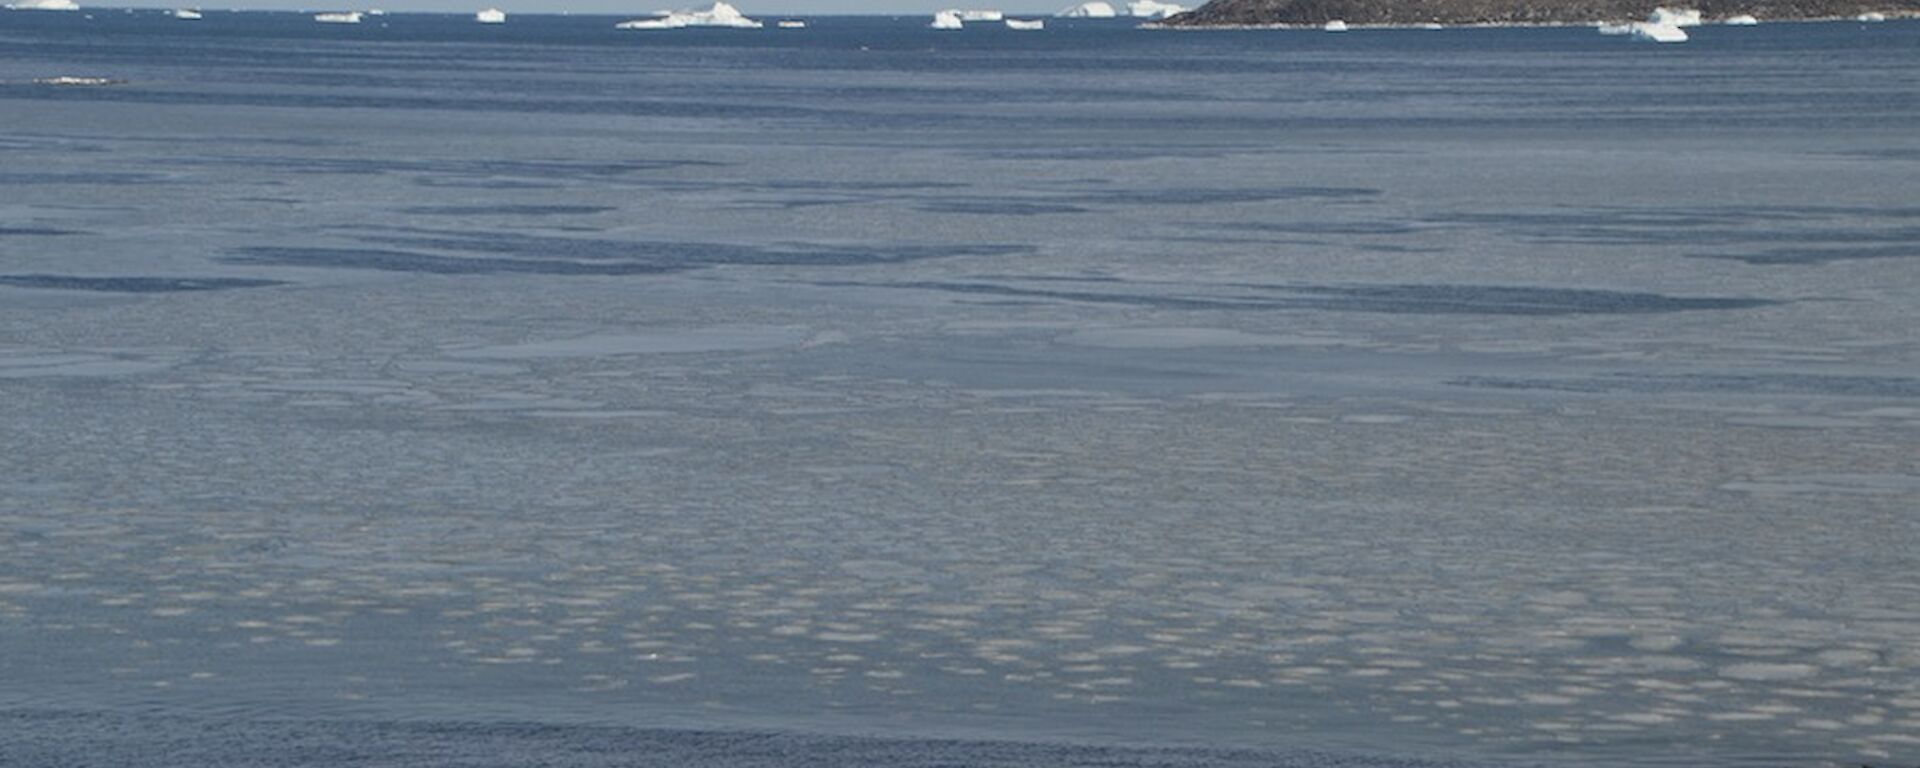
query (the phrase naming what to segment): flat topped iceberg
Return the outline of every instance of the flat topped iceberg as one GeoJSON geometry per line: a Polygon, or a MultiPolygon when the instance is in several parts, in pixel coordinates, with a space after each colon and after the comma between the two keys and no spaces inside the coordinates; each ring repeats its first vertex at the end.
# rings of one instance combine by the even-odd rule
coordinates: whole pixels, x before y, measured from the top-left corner
{"type": "Polygon", "coordinates": [[[1156,0],[1134,0],[1127,5],[1129,15],[1137,18],[1162,19],[1185,12],[1187,8],[1179,4],[1160,2],[1156,0]]]}
{"type": "Polygon", "coordinates": [[[1004,11],[992,9],[975,9],[973,10],[959,10],[958,14],[963,22],[998,22],[1004,20],[1004,11]]]}
{"type": "Polygon", "coordinates": [[[3,7],[9,10],[73,11],[80,11],[80,6],[72,0],[24,0],[20,2],[7,4],[3,7]]]}
{"type": "Polygon", "coordinates": [[[706,9],[691,9],[659,12],[657,18],[628,21],[615,25],[619,29],[674,29],[691,27],[762,28],[763,23],[746,17],[735,7],[725,2],[716,2],[706,9]]]}
{"type": "Polygon", "coordinates": [[[1723,20],[1722,24],[1736,26],[1753,26],[1759,23],[1758,19],[1755,16],[1742,14],[1729,17],[1723,20]]]}
{"type": "Polygon", "coordinates": [[[501,24],[506,22],[507,14],[503,11],[496,8],[487,8],[476,13],[476,22],[486,24],[501,24]]]}
{"type": "Polygon", "coordinates": [[[947,10],[935,13],[930,28],[938,30],[957,30],[963,28],[963,23],[958,11],[947,10]]]}
{"type": "Polygon", "coordinates": [[[1877,22],[1883,22],[1887,20],[1885,14],[1878,12],[1868,12],[1860,14],[1856,18],[1857,21],[1870,23],[1877,22]]]}
{"type": "Polygon", "coordinates": [[[1094,0],[1064,9],[1055,15],[1059,18],[1116,18],[1118,14],[1114,7],[1110,4],[1101,0],[1094,0]]]}
{"type": "Polygon", "coordinates": [[[358,24],[362,22],[362,13],[357,11],[347,12],[325,12],[317,14],[313,17],[316,22],[323,23],[346,24],[358,24]]]}
{"type": "Polygon", "coordinates": [[[1045,26],[1045,21],[1037,19],[1033,20],[1006,19],[1004,23],[1010,30],[1029,31],[1043,30],[1045,26]]]}

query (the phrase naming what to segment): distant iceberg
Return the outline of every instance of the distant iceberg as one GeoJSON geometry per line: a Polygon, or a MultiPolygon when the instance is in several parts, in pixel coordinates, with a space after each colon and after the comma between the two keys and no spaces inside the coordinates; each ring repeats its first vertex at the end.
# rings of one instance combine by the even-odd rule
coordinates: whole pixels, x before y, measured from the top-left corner
{"type": "Polygon", "coordinates": [[[7,4],[3,8],[10,10],[66,11],[80,11],[80,6],[72,0],[22,0],[22,2],[7,4]]]}
{"type": "Polygon", "coordinates": [[[1116,18],[1118,14],[1113,5],[1101,0],[1094,0],[1064,9],[1056,14],[1056,17],[1065,18],[1116,18]]]}
{"type": "Polygon", "coordinates": [[[362,22],[362,13],[354,11],[346,12],[326,12],[317,14],[313,17],[316,22],[322,23],[345,24],[358,24],[362,22]]]}
{"type": "Polygon", "coordinates": [[[1604,22],[1597,25],[1598,34],[1612,36],[1632,34],[1635,24],[1630,22],[1626,23],[1608,23],[1604,22]]]}
{"type": "Polygon", "coordinates": [[[1187,8],[1179,4],[1160,2],[1153,0],[1134,0],[1128,4],[1129,15],[1137,18],[1162,19],[1185,12],[1187,8]]]}
{"type": "Polygon", "coordinates": [[[1887,17],[1883,13],[1877,12],[1869,12],[1860,14],[1856,17],[1856,21],[1870,23],[1887,21],[1887,17]]]}
{"type": "Polygon", "coordinates": [[[1030,20],[1006,19],[1004,23],[1010,30],[1027,31],[1043,30],[1045,26],[1045,20],[1030,20]]]}
{"type": "Polygon", "coordinates": [[[507,14],[502,10],[495,8],[487,8],[476,13],[475,18],[478,23],[487,24],[502,24],[506,22],[507,18],[507,14]]]}
{"type": "Polygon", "coordinates": [[[963,22],[999,22],[1004,20],[1004,11],[992,9],[977,9],[975,10],[960,10],[958,14],[963,22]]]}
{"type": "Polygon", "coordinates": [[[203,14],[197,10],[182,8],[173,10],[171,14],[176,20],[203,20],[203,14]]]}
{"type": "Polygon", "coordinates": [[[1344,20],[1336,19],[1326,22],[1323,27],[1324,31],[1336,33],[1347,32],[1350,28],[1344,20]]]}
{"type": "Polygon", "coordinates": [[[963,28],[963,23],[958,11],[946,10],[935,13],[930,28],[938,30],[958,30],[963,28]]]}
{"type": "Polygon", "coordinates": [[[1637,23],[1632,25],[1632,37],[1638,40],[1659,43],[1679,43],[1686,42],[1689,38],[1688,34],[1678,26],[1668,24],[1646,23],[1637,23]]]}
{"type": "Polygon", "coordinates": [[[776,22],[776,27],[780,29],[803,29],[808,27],[807,23],[802,20],[781,20],[776,22]]]}
{"type": "Polygon", "coordinates": [[[1736,26],[1753,26],[1759,23],[1758,19],[1755,16],[1742,14],[1729,17],[1723,20],[1722,24],[1736,26]]]}
{"type": "Polygon", "coordinates": [[[1702,16],[1700,11],[1696,9],[1676,9],[1657,6],[1647,19],[1647,24],[1680,27],[1699,26],[1702,22],[1702,16]]]}
{"type": "Polygon", "coordinates": [[[642,30],[675,29],[691,27],[762,28],[763,23],[746,17],[735,7],[725,2],[716,2],[706,9],[692,9],[660,12],[657,18],[628,21],[616,25],[616,29],[642,30]]]}

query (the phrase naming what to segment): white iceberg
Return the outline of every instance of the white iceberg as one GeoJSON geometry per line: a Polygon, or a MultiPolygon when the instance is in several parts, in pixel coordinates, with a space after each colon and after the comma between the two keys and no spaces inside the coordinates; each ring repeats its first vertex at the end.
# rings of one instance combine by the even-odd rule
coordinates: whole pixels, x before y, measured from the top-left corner
{"type": "Polygon", "coordinates": [[[1729,17],[1723,20],[1722,24],[1734,26],[1753,26],[1759,23],[1758,19],[1755,16],[1742,14],[1729,17]]]}
{"type": "Polygon", "coordinates": [[[959,10],[959,16],[963,22],[998,22],[1004,20],[1004,11],[989,9],[978,9],[974,10],[959,10]]]}
{"type": "Polygon", "coordinates": [[[178,20],[203,20],[203,14],[197,10],[184,8],[172,10],[171,15],[178,20]]]}
{"type": "Polygon", "coordinates": [[[1118,14],[1114,7],[1109,3],[1102,0],[1094,0],[1064,9],[1056,14],[1056,17],[1065,18],[1116,18],[1118,14]]]}
{"type": "Polygon", "coordinates": [[[1327,22],[1323,27],[1324,31],[1336,33],[1347,32],[1350,28],[1344,20],[1335,19],[1327,22]]]}
{"type": "Polygon", "coordinates": [[[1043,30],[1045,26],[1045,20],[1030,20],[1006,19],[1004,23],[1010,30],[1027,31],[1043,30]]]}
{"type": "Polygon", "coordinates": [[[782,29],[803,29],[807,27],[807,22],[800,20],[781,20],[776,22],[776,27],[782,29]]]}
{"type": "Polygon", "coordinates": [[[1677,27],[1687,27],[1700,25],[1703,17],[1698,9],[1676,9],[1657,6],[1647,19],[1647,24],[1677,27]]]}
{"type": "Polygon", "coordinates": [[[316,22],[323,23],[346,24],[358,24],[362,22],[362,13],[354,11],[346,12],[326,12],[317,14],[313,17],[316,22]]]}
{"type": "Polygon", "coordinates": [[[72,0],[25,0],[21,2],[7,4],[3,7],[9,10],[69,11],[80,11],[80,6],[72,0]]]}
{"type": "Polygon", "coordinates": [[[1645,23],[1637,23],[1632,26],[1632,35],[1634,39],[1658,43],[1679,43],[1686,42],[1689,38],[1688,34],[1678,26],[1667,24],[1645,23]]]}
{"type": "Polygon", "coordinates": [[[475,19],[478,23],[487,24],[502,24],[506,22],[507,18],[507,14],[502,10],[495,8],[487,8],[476,13],[475,19]]]}
{"type": "Polygon", "coordinates": [[[1887,20],[1885,14],[1878,12],[1868,12],[1860,14],[1856,18],[1857,21],[1870,23],[1877,22],[1883,22],[1887,20]]]}
{"type": "Polygon", "coordinates": [[[1137,18],[1162,19],[1185,12],[1187,8],[1178,4],[1161,2],[1154,0],[1134,0],[1128,4],[1129,15],[1137,18]]]}
{"type": "Polygon", "coordinates": [[[642,30],[673,29],[692,27],[757,28],[764,26],[761,22],[745,17],[737,8],[725,2],[716,2],[706,9],[691,9],[659,12],[657,18],[627,21],[616,25],[616,29],[642,30]]]}
{"type": "Polygon", "coordinates": [[[946,10],[935,14],[930,27],[937,30],[958,30],[963,28],[963,23],[958,11],[946,10]]]}
{"type": "Polygon", "coordinates": [[[1596,26],[1599,34],[1612,36],[1619,35],[1628,35],[1632,33],[1636,23],[1614,23],[1602,22],[1596,26]]]}

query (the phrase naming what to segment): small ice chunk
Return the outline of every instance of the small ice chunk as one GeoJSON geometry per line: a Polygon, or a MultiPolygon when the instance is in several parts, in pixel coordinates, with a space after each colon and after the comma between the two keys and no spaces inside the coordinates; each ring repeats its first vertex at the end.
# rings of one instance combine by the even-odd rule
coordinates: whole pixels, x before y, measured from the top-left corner
{"type": "Polygon", "coordinates": [[[1010,30],[1025,31],[1034,31],[1043,30],[1045,26],[1045,20],[1032,20],[1006,19],[1004,23],[1010,30]]]}
{"type": "Polygon", "coordinates": [[[1723,20],[1722,24],[1733,26],[1753,26],[1759,23],[1757,17],[1750,15],[1743,14],[1731,16],[1723,20]]]}
{"type": "Polygon", "coordinates": [[[1337,33],[1349,31],[1349,27],[1344,20],[1336,19],[1326,22],[1323,27],[1324,31],[1337,33]]]}
{"type": "Polygon", "coordinates": [[[499,8],[487,8],[476,13],[475,19],[477,23],[488,24],[502,24],[506,22],[507,14],[499,8]]]}

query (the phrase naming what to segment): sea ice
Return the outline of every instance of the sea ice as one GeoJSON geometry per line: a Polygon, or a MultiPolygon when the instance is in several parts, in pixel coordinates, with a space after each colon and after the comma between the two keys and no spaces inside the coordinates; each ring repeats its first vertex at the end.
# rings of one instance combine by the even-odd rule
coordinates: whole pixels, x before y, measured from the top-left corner
{"type": "Polygon", "coordinates": [[[487,8],[476,13],[476,22],[486,24],[501,24],[505,23],[507,16],[505,12],[496,8],[487,8]]]}
{"type": "Polygon", "coordinates": [[[22,0],[22,2],[6,4],[4,8],[10,10],[72,11],[80,11],[80,6],[72,0],[22,0]]]}
{"type": "Polygon", "coordinates": [[[1055,17],[1066,18],[1116,18],[1118,14],[1114,7],[1109,3],[1102,0],[1094,0],[1064,9],[1057,13],[1055,17]]]}
{"type": "Polygon", "coordinates": [[[1155,0],[1134,0],[1127,5],[1129,15],[1138,18],[1162,19],[1185,12],[1187,8],[1178,4],[1159,2],[1155,0]]]}
{"type": "Polygon", "coordinates": [[[946,10],[935,14],[930,27],[939,30],[957,30],[963,28],[963,23],[958,11],[946,10]]]}
{"type": "Polygon", "coordinates": [[[972,10],[961,10],[957,12],[963,22],[996,22],[1004,20],[1004,14],[1001,10],[989,9],[976,9],[972,10]]]}
{"type": "Polygon", "coordinates": [[[1006,19],[1005,24],[1010,30],[1030,31],[1043,30],[1045,26],[1044,20],[1032,20],[1006,19]]]}
{"type": "Polygon", "coordinates": [[[362,13],[354,11],[346,12],[328,12],[316,14],[313,18],[316,22],[323,23],[346,24],[357,24],[362,22],[362,13]]]}

